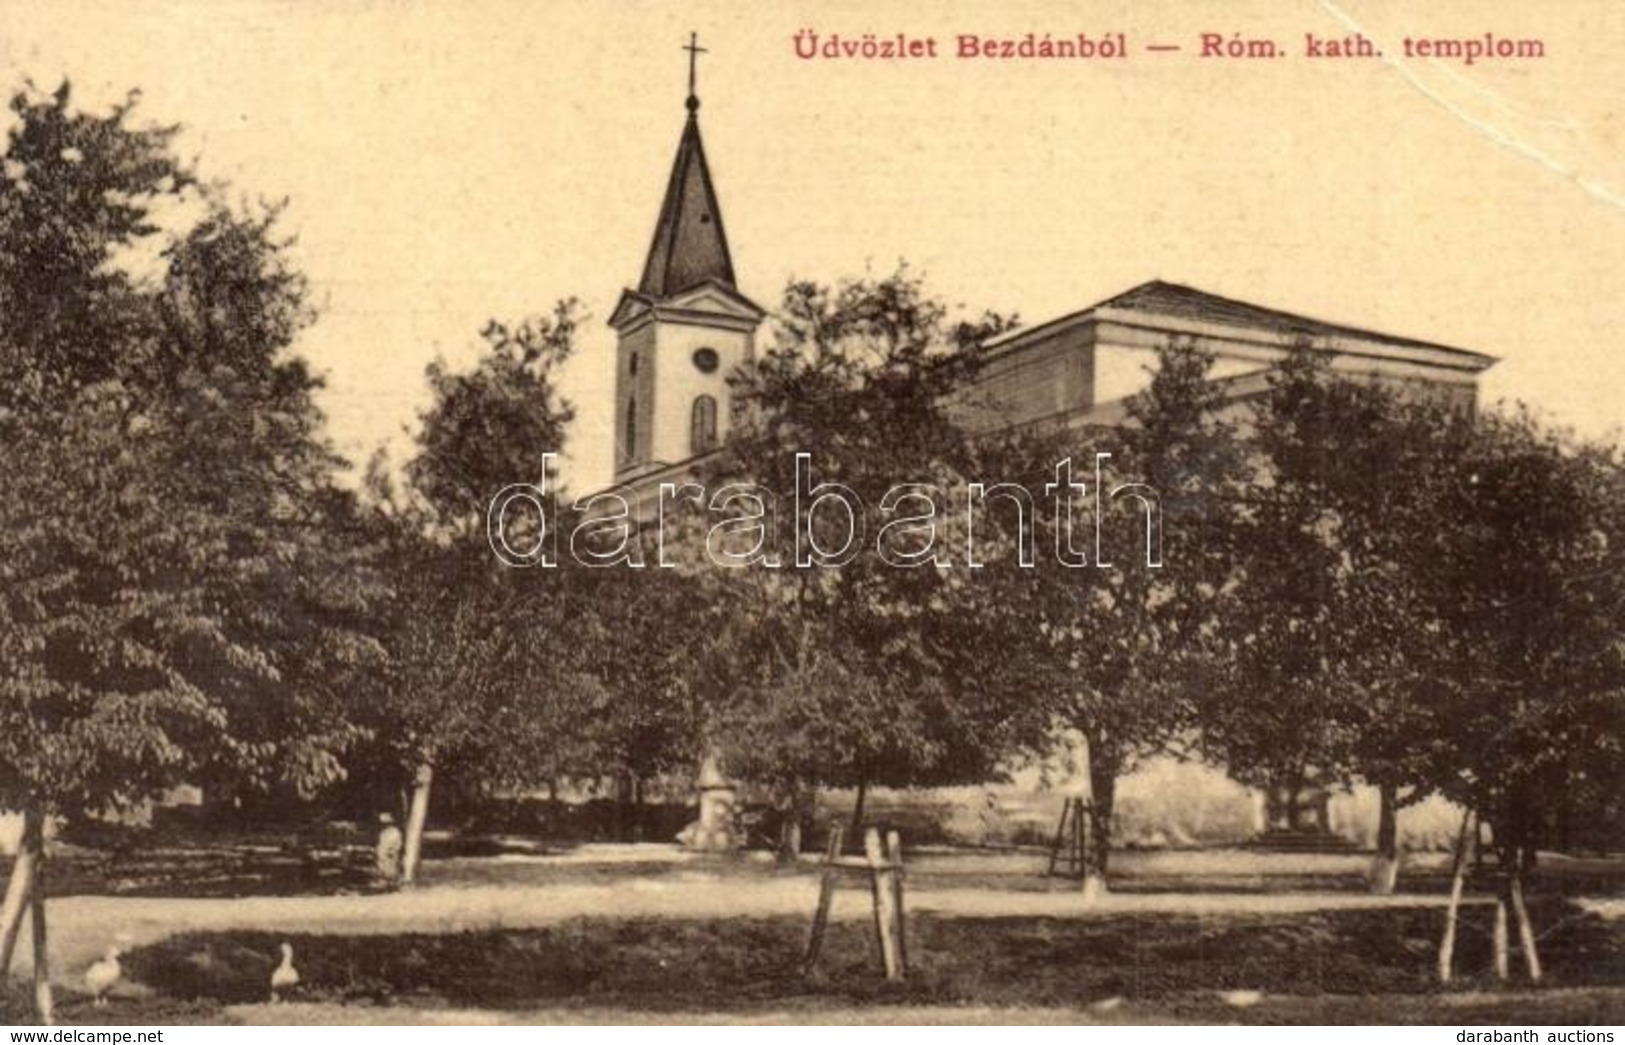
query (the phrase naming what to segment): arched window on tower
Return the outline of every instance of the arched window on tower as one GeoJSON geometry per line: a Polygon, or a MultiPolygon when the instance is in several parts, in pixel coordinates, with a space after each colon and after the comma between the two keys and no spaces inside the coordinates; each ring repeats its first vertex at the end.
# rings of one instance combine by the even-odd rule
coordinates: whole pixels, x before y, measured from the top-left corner
{"type": "Polygon", "coordinates": [[[714,397],[705,394],[694,398],[691,416],[691,454],[699,455],[714,449],[717,443],[717,403],[714,397]]]}
{"type": "Polygon", "coordinates": [[[628,398],[624,422],[623,436],[621,448],[621,457],[624,462],[630,462],[635,460],[637,423],[636,418],[636,400],[634,396],[628,398]]]}

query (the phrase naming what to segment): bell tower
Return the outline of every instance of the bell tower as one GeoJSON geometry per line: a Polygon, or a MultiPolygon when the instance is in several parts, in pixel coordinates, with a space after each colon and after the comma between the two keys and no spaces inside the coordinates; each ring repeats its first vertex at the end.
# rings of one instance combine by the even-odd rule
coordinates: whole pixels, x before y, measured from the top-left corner
{"type": "Polygon", "coordinates": [[[704,151],[698,119],[700,103],[695,90],[696,60],[703,51],[692,36],[689,45],[689,88],[686,119],[638,289],[624,291],[608,323],[617,333],[615,434],[617,482],[709,453],[725,438],[731,414],[728,375],[753,356],[755,333],[766,313],[738,291],[717,196],[704,151]]]}

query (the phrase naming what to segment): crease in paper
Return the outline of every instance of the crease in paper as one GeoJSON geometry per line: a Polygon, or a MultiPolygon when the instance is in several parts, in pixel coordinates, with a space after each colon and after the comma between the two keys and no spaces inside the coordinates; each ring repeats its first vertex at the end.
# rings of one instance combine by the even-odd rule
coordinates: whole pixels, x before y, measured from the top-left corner
{"type": "Polygon", "coordinates": [[[1569,116],[1551,117],[1532,112],[1463,73],[1431,58],[1424,63],[1400,59],[1386,40],[1367,29],[1333,0],[1317,0],[1320,6],[1350,31],[1367,37],[1377,44],[1383,60],[1429,101],[1492,142],[1506,148],[1574,184],[1600,201],[1625,210],[1625,196],[1595,175],[1582,170],[1593,165],[1589,156],[1578,162],[1562,159],[1550,145],[1533,141],[1541,127],[1562,136],[1558,146],[1588,151],[1583,142],[1573,142],[1585,132],[1585,126],[1569,116]],[[1492,111],[1475,113],[1470,106],[1471,97],[1453,98],[1445,88],[1453,82],[1457,94],[1476,96],[1479,106],[1492,111]],[[1510,123],[1527,125],[1528,130],[1506,126],[1510,123]],[[1500,120],[1492,110],[1499,110],[1500,120]]]}

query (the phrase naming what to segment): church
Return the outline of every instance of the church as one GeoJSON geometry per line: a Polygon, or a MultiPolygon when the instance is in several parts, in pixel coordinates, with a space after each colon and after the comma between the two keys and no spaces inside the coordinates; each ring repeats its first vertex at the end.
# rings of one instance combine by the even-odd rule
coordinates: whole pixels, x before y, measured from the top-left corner
{"type": "MultiPolygon", "coordinates": [[[[956,407],[970,431],[989,432],[1030,425],[1057,425],[1080,431],[1122,424],[1131,398],[1149,384],[1159,349],[1175,341],[1213,355],[1212,378],[1237,405],[1266,391],[1270,369],[1303,343],[1327,355],[1333,371],[1436,397],[1470,411],[1476,407],[1480,376],[1497,360],[1480,352],[1313,318],[1156,279],[1045,322],[1009,331],[990,340],[975,385],[956,407]]],[[[691,44],[687,114],[637,287],[624,290],[608,321],[616,336],[614,395],[615,488],[641,519],[653,516],[662,484],[685,482],[698,459],[717,449],[729,435],[729,374],[753,358],[768,312],[740,289],[726,234],[720,199],[703,144],[691,44]]],[[[700,774],[700,846],[726,845],[734,793],[714,760],[700,774]]],[[[1328,792],[1268,804],[1292,809],[1287,825],[1261,806],[1253,829],[1328,833],[1328,792]]]]}
{"type": "MultiPolygon", "coordinates": [[[[1047,422],[1086,427],[1121,423],[1127,401],[1146,386],[1157,349],[1177,339],[1214,355],[1213,377],[1238,401],[1263,390],[1269,368],[1304,340],[1329,356],[1333,370],[1429,390],[1469,409],[1476,403],[1479,377],[1496,359],[1478,352],[1321,320],[1217,295],[1176,283],[1152,280],[1071,313],[991,339],[974,394],[966,398],[966,422],[976,432],[1047,422]]],[[[690,463],[726,440],[730,415],[728,375],[753,357],[767,312],[741,290],[731,257],[720,201],[703,145],[691,59],[690,91],[685,121],[637,288],[624,290],[608,321],[617,341],[614,389],[615,482],[643,497],[687,472],[690,463]]]]}

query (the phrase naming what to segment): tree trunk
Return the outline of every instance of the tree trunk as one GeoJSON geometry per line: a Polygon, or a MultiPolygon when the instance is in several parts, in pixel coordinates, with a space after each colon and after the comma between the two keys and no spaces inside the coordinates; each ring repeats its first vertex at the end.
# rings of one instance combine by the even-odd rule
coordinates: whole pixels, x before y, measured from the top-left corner
{"type": "Polygon", "coordinates": [[[1111,826],[1115,799],[1116,771],[1115,763],[1101,756],[1103,745],[1098,738],[1086,734],[1084,739],[1089,785],[1089,795],[1084,805],[1085,814],[1082,853],[1082,892],[1087,902],[1108,894],[1108,869],[1111,840],[1111,826]]]}
{"type": "Polygon", "coordinates": [[[9,974],[23,920],[27,913],[38,861],[43,852],[43,817],[35,811],[25,809],[22,832],[17,855],[11,871],[3,904],[0,908],[0,983],[9,974]]]}
{"type": "MultiPolygon", "coordinates": [[[[1565,786],[1559,798],[1556,817],[1557,849],[1561,852],[1569,852],[1573,850],[1574,836],[1573,824],[1574,808],[1572,788],[1565,786]]],[[[1564,776],[1566,780],[1573,778],[1572,771],[1564,776]]]]}
{"type": "Polygon", "coordinates": [[[1301,771],[1296,771],[1289,776],[1285,800],[1286,831],[1291,832],[1298,832],[1300,825],[1300,809],[1304,775],[1301,771]]]}
{"type": "Polygon", "coordinates": [[[644,828],[643,783],[639,775],[633,773],[629,778],[630,806],[630,842],[639,843],[643,840],[644,828]]]}
{"type": "Polygon", "coordinates": [[[866,780],[858,785],[848,834],[848,838],[860,838],[864,817],[868,785],[866,780]]]}
{"type": "Polygon", "coordinates": [[[54,1021],[54,1006],[50,977],[46,917],[46,872],[43,854],[43,831],[39,838],[40,846],[34,872],[31,892],[33,960],[33,978],[36,1011],[43,1025],[51,1025],[54,1021]]]}
{"type": "Polygon", "coordinates": [[[798,861],[802,851],[805,831],[804,824],[810,824],[811,817],[807,814],[813,805],[811,789],[799,786],[792,789],[784,799],[781,808],[782,816],[779,835],[777,857],[779,862],[793,865],[798,861]]]}
{"type": "Polygon", "coordinates": [[[433,776],[432,766],[426,763],[418,766],[414,778],[405,828],[402,857],[401,882],[406,885],[414,884],[421,862],[423,837],[429,805],[433,776]]]}
{"type": "Polygon", "coordinates": [[[1379,895],[1391,895],[1395,892],[1399,867],[1397,818],[1398,814],[1398,786],[1390,783],[1382,783],[1379,788],[1379,821],[1376,842],[1376,852],[1370,876],[1370,892],[1379,895]]]}
{"type": "Polygon", "coordinates": [[[614,840],[620,843],[627,843],[635,841],[635,802],[636,776],[632,772],[618,772],[613,776],[614,790],[614,821],[612,826],[614,840]]]}

